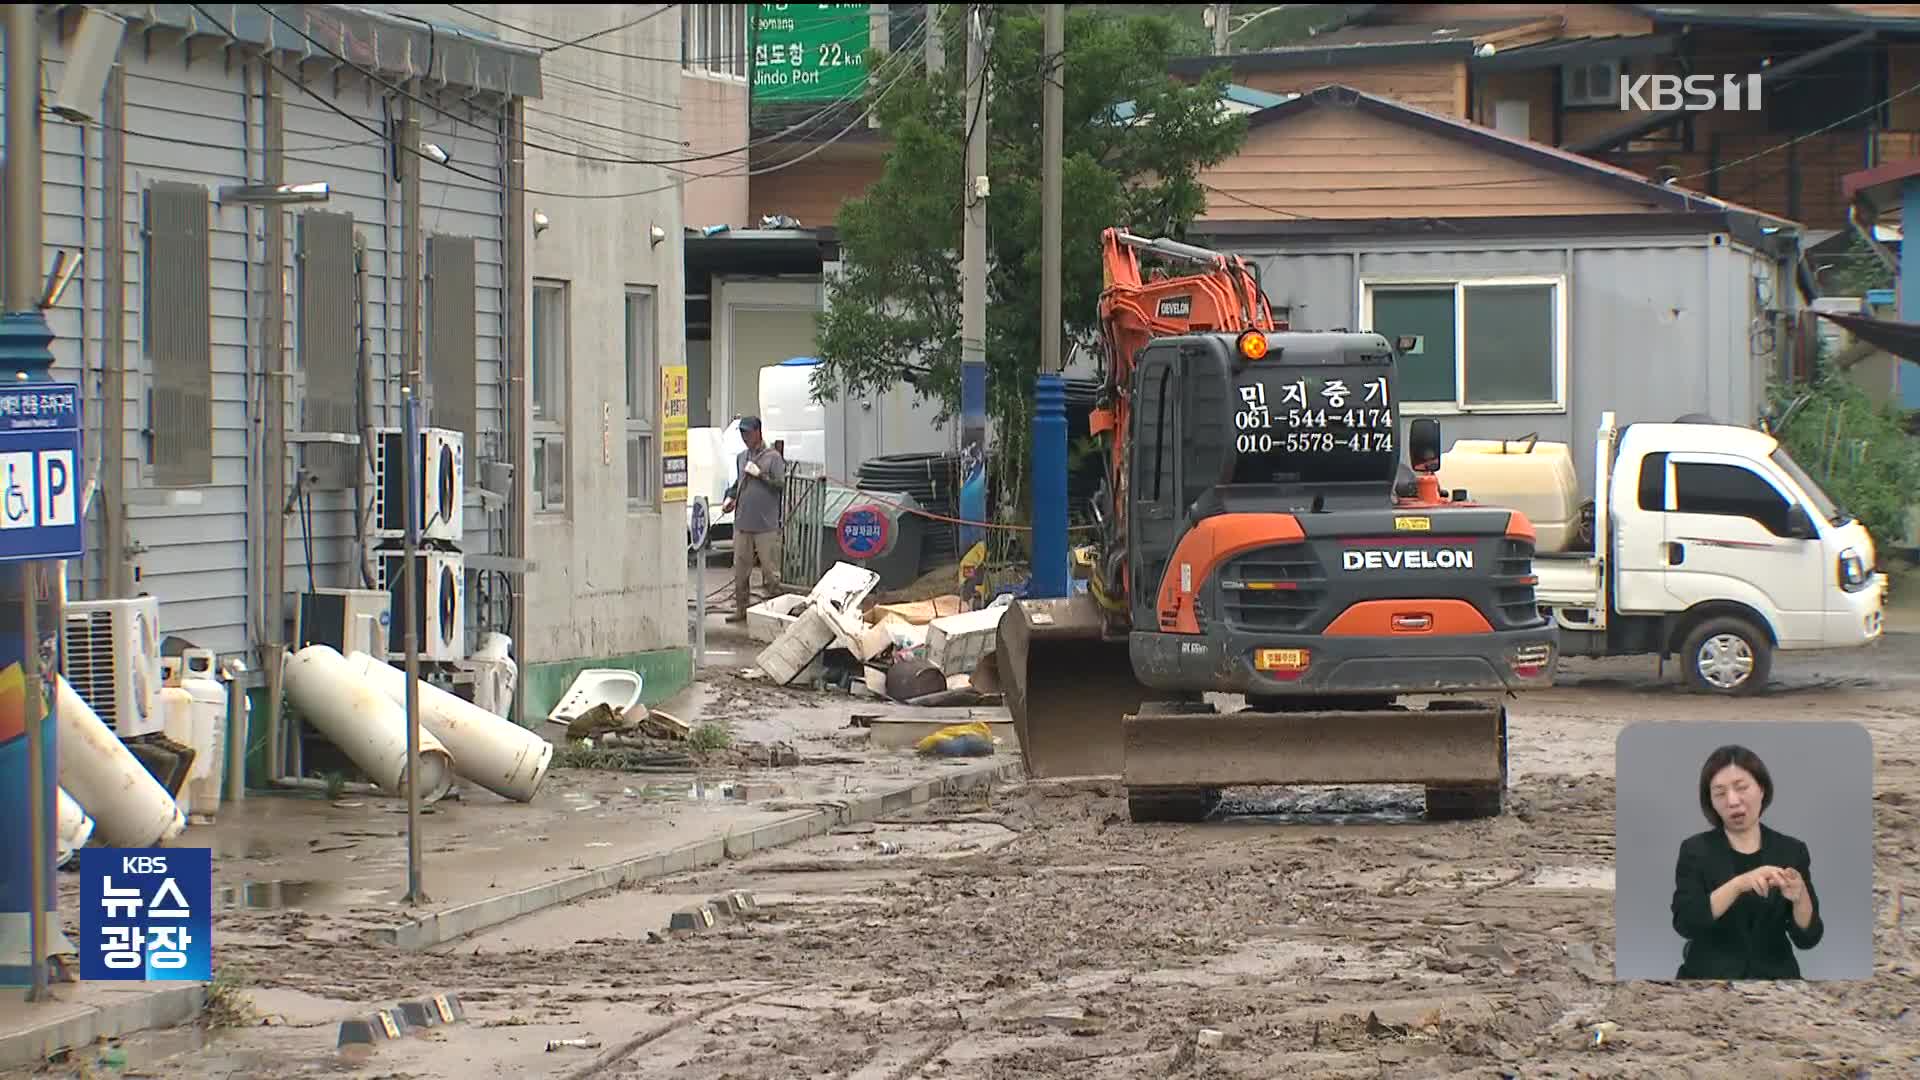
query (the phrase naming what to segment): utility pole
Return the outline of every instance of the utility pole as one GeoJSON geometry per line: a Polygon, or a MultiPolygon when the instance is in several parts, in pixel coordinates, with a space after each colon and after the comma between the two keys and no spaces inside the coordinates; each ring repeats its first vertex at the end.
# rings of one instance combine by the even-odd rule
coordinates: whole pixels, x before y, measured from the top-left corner
{"type": "Polygon", "coordinates": [[[926,73],[931,77],[944,72],[945,56],[942,17],[946,4],[928,3],[925,7],[926,32],[924,38],[924,53],[926,73]]]}
{"type": "Polygon", "coordinates": [[[1211,5],[1213,18],[1214,55],[1226,55],[1229,51],[1231,3],[1216,3],[1211,5]]]}
{"type": "Polygon", "coordinates": [[[407,904],[420,904],[428,899],[423,891],[419,826],[420,795],[419,636],[422,604],[417,603],[416,594],[423,593],[418,557],[420,503],[424,493],[417,489],[420,455],[417,387],[422,365],[422,233],[418,111],[411,95],[402,97],[399,156],[403,206],[404,318],[406,330],[401,387],[404,539],[399,591],[406,676],[405,708],[407,735],[407,904]]]}
{"type": "MultiPolygon", "coordinates": [[[[986,480],[985,476],[987,367],[985,352],[987,288],[987,234],[988,162],[988,73],[985,35],[986,5],[968,4],[967,9],[967,47],[966,70],[968,97],[963,121],[966,125],[964,212],[963,227],[960,462],[961,466],[961,520],[975,524],[986,521],[986,480]]],[[[984,531],[979,524],[961,525],[959,547],[964,565],[984,565],[984,551],[974,551],[983,544],[984,531]]]]}
{"type": "MultiPolygon", "coordinates": [[[[40,306],[42,251],[41,33],[39,4],[7,5],[5,13],[5,73],[4,324],[0,327],[0,373],[10,381],[48,381],[52,375],[51,332],[40,306]]],[[[25,914],[29,1001],[47,999],[49,936],[58,932],[53,891],[53,836],[57,813],[57,730],[43,702],[44,681],[40,669],[39,595],[45,572],[38,561],[0,564],[0,598],[17,604],[19,656],[0,656],[0,667],[19,662],[23,676],[28,785],[26,791],[0,793],[7,803],[5,828],[24,831],[28,855],[26,881],[10,881],[3,896],[6,922],[25,914]],[[12,802],[24,796],[27,807],[12,802]]],[[[12,957],[5,957],[0,968],[12,968],[12,957]]],[[[17,867],[7,865],[9,879],[17,867]]]]}
{"type": "Polygon", "coordinates": [[[1032,580],[1030,594],[1037,597],[1067,596],[1067,434],[1064,408],[1062,290],[1062,206],[1065,4],[1051,3],[1044,6],[1043,65],[1041,352],[1041,367],[1036,381],[1033,461],[1032,580]]]}

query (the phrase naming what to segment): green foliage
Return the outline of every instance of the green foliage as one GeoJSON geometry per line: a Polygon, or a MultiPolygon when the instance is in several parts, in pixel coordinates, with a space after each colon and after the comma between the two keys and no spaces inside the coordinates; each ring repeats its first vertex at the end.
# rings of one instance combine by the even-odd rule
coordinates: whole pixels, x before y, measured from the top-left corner
{"type": "Polygon", "coordinates": [[[730,731],[722,724],[707,722],[700,725],[692,732],[688,740],[689,745],[697,751],[706,752],[726,749],[731,745],[732,739],[730,731]]]}
{"type": "Polygon", "coordinates": [[[1824,272],[1823,292],[1836,296],[1863,296],[1870,290],[1894,287],[1894,274],[1884,266],[1862,238],[1855,233],[1846,249],[1832,259],[1832,268],[1824,272]]]}
{"type": "Polygon", "coordinates": [[[1798,463],[1842,508],[1857,516],[1869,530],[1880,553],[1890,552],[1905,534],[1906,507],[1920,501],[1920,443],[1907,433],[1905,415],[1875,403],[1856,383],[1821,359],[1812,381],[1775,388],[1773,414],[1787,419],[1774,433],[1798,463]]]}
{"type": "MultiPolygon", "coordinates": [[[[1241,26],[1242,19],[1256,14],[1260,15],[1231,36],[1232,51],[1242,53],[1309,43],[1313,32],[1333,26],[1352,5],[1276,5],[1264,4],[1234,4],[1230,25],[1241,26]]],[[[1207,4],[1133,5],[1094,5],[1095,7],[1166,15],[1174,21],[1178,35],[1178,50],[1181,55],[1207,54],[1212,51],[1213,36],[1203,20],[1207,4]]]]}
{"type": "MultiPolygon", "coordinates": [[[[933,81],[914,70],[892,85],[875,110],[893,141],[882,176],[863,196],[845,203],[837,220],[845,269],[828,282],[830,301],[820,323],[815,396],[881,392],[910,376],[920,396],[940,403],[944,418],[957,412],[959,395],[963,162],[967,117],[958,5],[949,5],[947,70],[933,81]]],[[[1063,310],[1066,335],[1083,338],[1094,326],[1100,285],[1099,232],[1114,225],[1152,234],[1178,235],[1206,205],[1198,170],[1231,156],[1244,139],[1245,118],[1218,109],[1225,72],[1189,88],[1167,75],[1167,60],[1181,51],[1182,37],[1171,17],[1075,7],[1068,11],[1066,32],[1063,179],[1063,310]],[[1134,101],[1137,115],[1123,122],[1115,114],[1115,105],[1134,101]]],[[[995,25],[989,60],[993,81],[989,137],[990,211],[987,353],[990,413],[996,422],[995,458],[1002,463],[1025,463],[1040,342],[1042,26],[1036,7],[1002,5],[991,8],[995,25]]],[[[1018,466],[1002,473],[1004,494],[1025,472],[1018,466]]]]}

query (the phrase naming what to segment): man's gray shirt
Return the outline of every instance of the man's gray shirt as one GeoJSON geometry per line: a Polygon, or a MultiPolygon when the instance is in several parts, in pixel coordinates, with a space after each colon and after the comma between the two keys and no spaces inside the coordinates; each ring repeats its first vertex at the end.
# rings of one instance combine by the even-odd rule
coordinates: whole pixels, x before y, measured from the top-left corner
{"type": "Polygon", "coordinates": [[[737,457],[734,495],[737,500],[733,525],[737,532],[771,532],[779,529],[781,522],[781,490],[783,486],[785,464],[781,455],[770,446],[765,446],[754,459],[761,471],[761,477],[747,476],[745,467],[753,452],[744,448],[737,457]]]}

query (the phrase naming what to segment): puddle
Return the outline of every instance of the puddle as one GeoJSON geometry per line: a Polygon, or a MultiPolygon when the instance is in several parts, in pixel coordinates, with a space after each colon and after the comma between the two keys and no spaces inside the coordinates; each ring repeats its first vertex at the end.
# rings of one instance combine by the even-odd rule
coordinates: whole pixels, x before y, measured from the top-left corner
{"type": "Polygon", "coordinates": [[[296,908],[345,896],[348,891],[331,882],[290,880],[244,882],[235,886],[226,886],[216,889],[215,907],[223,911],[248,910],[280,910],[296,908]]]}
{"type": "Polygon", "coordinates": [[[215,836],[209,846],[215,859],[239,859],[264,860],[277,857],[280,853],[265,838],[254,836],[215,836]]]}
{"type": "Polygon", "coordinates": [[[679,797],[699,802],[757,801],[814,797],[837,797],[855,792],[858,786],[843,779],[838,781],[782,782],[760,781],[695,781],[677,792],[679,797]]]}
{"type": "Polygon", "coordinates": [[[144,1075],[144,1069],[181,1055],[205,1049],[210,1040],[206,1029],[190,1025],[181,1027],[143,1031],[117,1040],[111,1045],[91,1048],[90,1063],[106,1075],[144,1075]]]}

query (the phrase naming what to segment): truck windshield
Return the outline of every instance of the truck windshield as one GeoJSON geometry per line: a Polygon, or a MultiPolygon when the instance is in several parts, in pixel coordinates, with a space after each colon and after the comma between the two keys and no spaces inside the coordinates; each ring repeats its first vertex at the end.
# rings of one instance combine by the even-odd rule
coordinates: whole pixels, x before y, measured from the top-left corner
{"type": "Polygon", "coordinates": [[[1397,426],[1389,373],[1380,366],[1266,367],[1256,364],[1243,371],[1237,379],[1233,436],[1235,453],[1231,482],[1237,484],[1391,483],[1397,471],[1397,426]]]}
{"type": "Polygon", "coordinates": [[[1838,526],[1852,521],[1853,517],[1831,499],[1814,479],[1800,467],[1784,447],[1778,447],[1771,455],[1771,459],[1792,478],[1813,504],[1813,508],[1832,524],[1838,526]]]}

